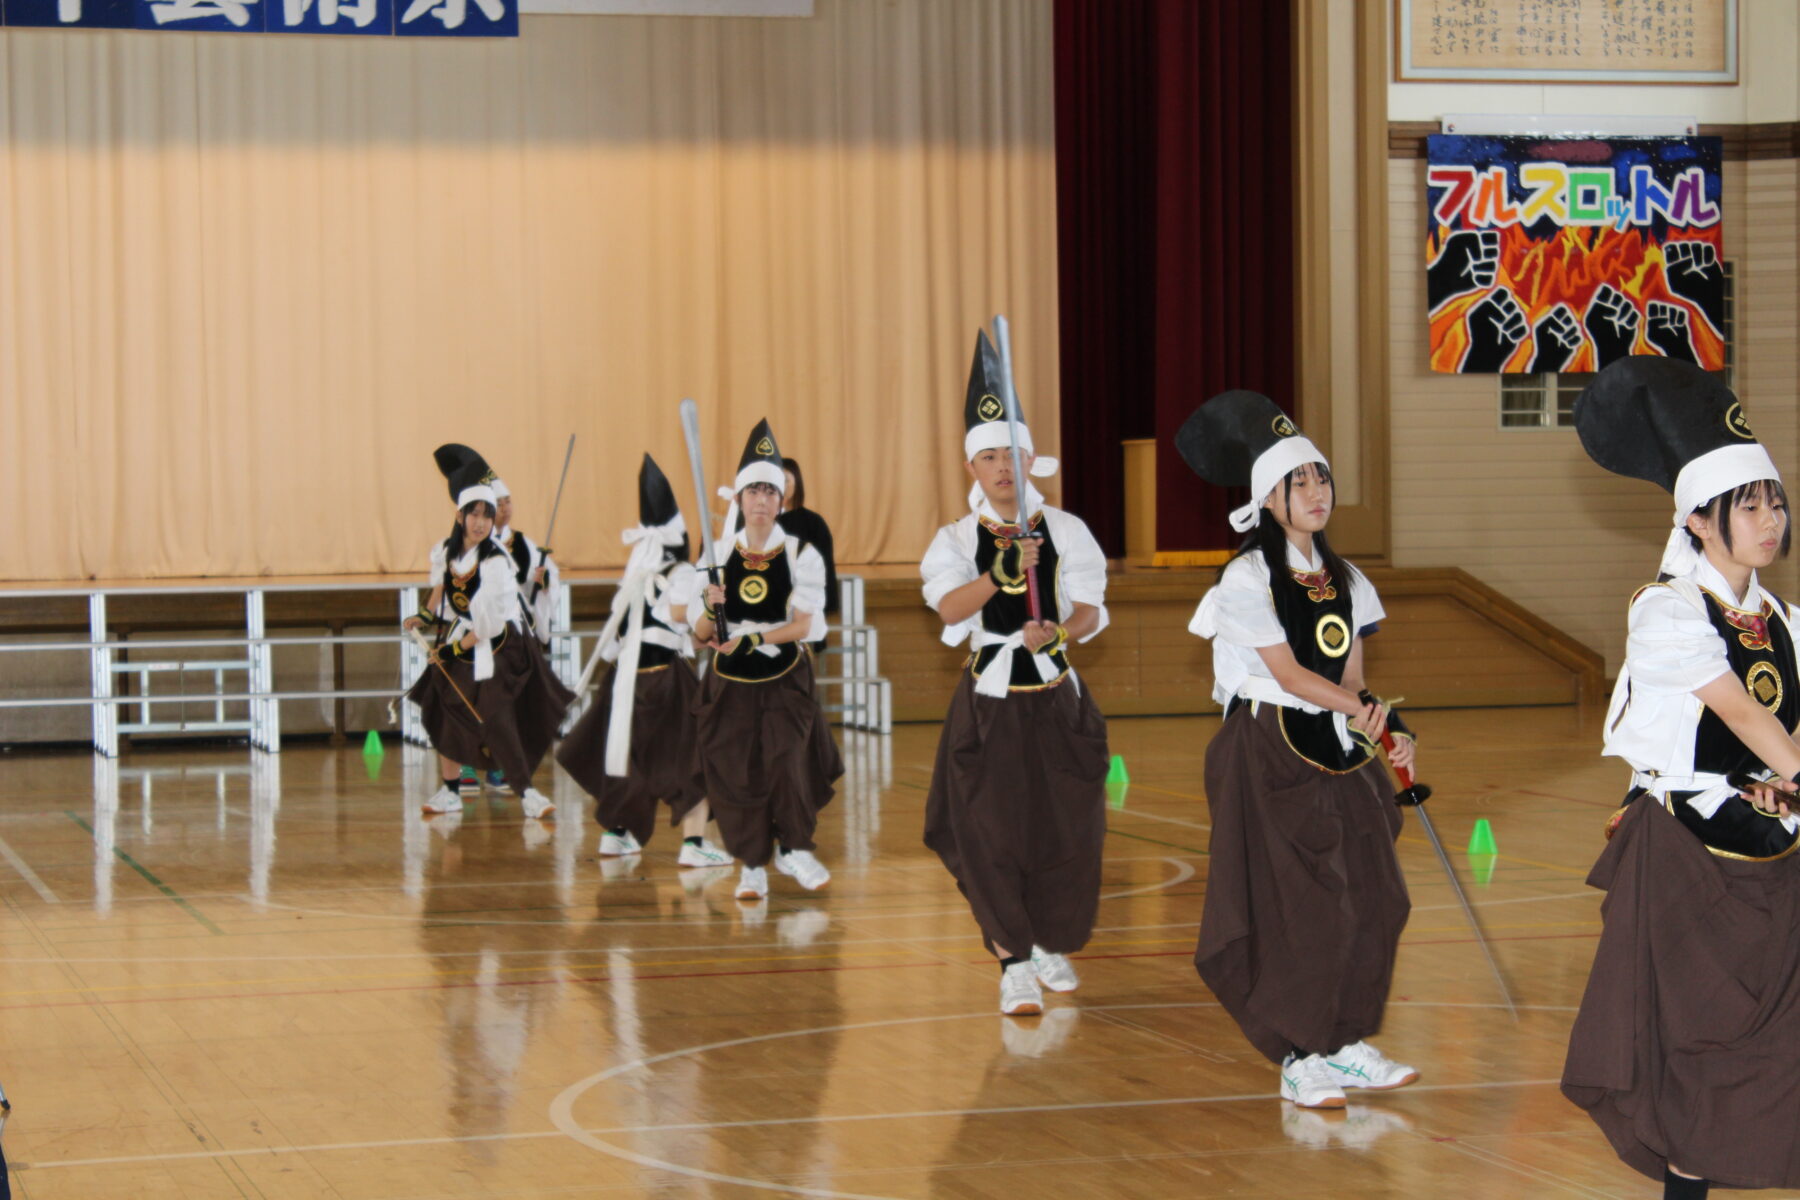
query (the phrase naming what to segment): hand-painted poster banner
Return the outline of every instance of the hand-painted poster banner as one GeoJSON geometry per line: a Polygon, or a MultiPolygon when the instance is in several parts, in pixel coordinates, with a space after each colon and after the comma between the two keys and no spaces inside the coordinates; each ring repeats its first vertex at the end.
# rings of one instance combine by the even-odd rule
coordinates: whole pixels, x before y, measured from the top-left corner
{"type": "Polygon", "coordinates": [[[1426,260],[1432,370],[1464,373],[1589,372],[1629,353],[1684,358],[1712,371],[1725,366],[1724,324],[1725,288],[1721,232],[1721,141],[1716,137],[1585,139],[1436,135],[1428,137],[1426,260]]]}
{"type": "Polygon", "coordinates": [[[267,33],[418,37],[518,37],[519,0],[0,0],[0,26],[75,28],[115,28],[188,32],[267,33]]]}

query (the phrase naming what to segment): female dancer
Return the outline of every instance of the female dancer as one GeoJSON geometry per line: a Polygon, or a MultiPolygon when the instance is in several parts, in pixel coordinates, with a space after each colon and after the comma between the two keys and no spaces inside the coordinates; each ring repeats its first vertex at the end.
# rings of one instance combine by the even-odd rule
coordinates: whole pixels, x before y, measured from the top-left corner
{"type": "MultiPolygon", "coordinates": [[[[1251,500],[1231,514],[1232,527],[1247,536],[1200,604],[1189,631],[1213,641],[1215,699],[1225,707],[1225,720],[1206,751],[1205,784],[1212,820],[1210,874],[1195,961],[1198,972],[1255,1047],[1281,1067],[1280,1096],[1304,1108],[1344,1108],[1346,1088],[1390,1089],[1416,1081],[1417,1071],[1391,1060],[1365,1040],[1379,1031],[1410,901],[1393,846],[1402,826],[1394,792],[1371,748],[1387,727],[1385,708],[1364,698],[1362,639],[1385,615],[1368,579],[1332,551],[1323,533],[1335,499],[1327,461],[1270,399],[1254,392],[1232,391],[1210,399],[1182,426],[1176,445],[1189,466],[1213,484],[1250,488],[1251,500]]],[[[1413,743],[1398,738],[1395,766],[1412,767],[1413,743]]]]}
{"type": "Polygon", "coordinates": [[[1656,584],[1641,589],[1631,602],[1626,655],[1605,724],[1605,752],[1630,764],[1634,779],[1588,882],[1606,892],[1601,940],[1572,1034],[1562,1082],[1564,1094],[1590,1114],[1627,1165],[1661,1182],[1669,1200],[1705,1197],[1710,1181],[1734,1188],[1800,1187],[1800,1154],[1788,1120],[1800,1086],[1800,867],[1791,797],[1800,755],[1792,733],[1800,722],[1800,673],[1788,606],[1761,586],[1757,573],[1788,553],[1791,535],[1780,477],[1728,388],[1697,366],[1660,358],[1631,356],[1605,368],[1579,397],[1574,416],[1584,448],[1605,469],[1656,483],[1674,494],[1674,525],[1656,584]]]}
{"type": "Polygon", "coordinates": [[[551,814],[554,805],[531,785],[532,774],[548,749],[573,697],[553,676],[536,641],[522,630],[516,582],[510,559],[491,537],[496,505],[485,462],[466,447],[449,446],[438,451],[439,464],[448,476],[458,515],[450,535],[430,552],[435,587],[424,610],[404,622],[410,630],[430,623],[438,632],[427,669],[407,694],[420,707],[423,724],[440,758],[442,785],[423,806],[430,813],[460,811],[461,763],[501,770],[529,819],[551,814]]]}
{"type": "Polygon", "coordinates": [[[694,764],[693,706],[699,687],[691,662],[695,650],[686,625],[674,619],[669,603],[692,590],[694,573],[687,560],[690,539],[667,478],[647,453],[638,473],[640,524],[623,535],[633,549],[597,652],[613,665],[601,683],[598,701],[578,721],[558,748],[556,758],[596,801],[596,816],[603,830],[598,853],[605,858],[638,854],[654,833],[658,799],[669,805],[671,824],[680,823],[685,838],[678,858],[682,867],[728,867],[731,857],[703,837],[710,814],[694,764]]]}
{"type": "Polygon", "coordinates": [[[824,567],[817,551],[776,526],[785,481],[780,455],[766,419],[750,433],[732,488],[744,519],[743,530],[720,538],[709,561],[721,564],[718,581],[707,583],[699,597],[674,615],[717,651],[696,705],[698,756],[707,795],[726,847],[743,865],[736,895],[741,900],[762,900],[768,892],[766,866],[770,862],[809,891],[825,887],[831,875],[814,854],[817,814],[830,800],[844,766],[813,690],[813,663],[804,643],[824,638],[824,567]]]}

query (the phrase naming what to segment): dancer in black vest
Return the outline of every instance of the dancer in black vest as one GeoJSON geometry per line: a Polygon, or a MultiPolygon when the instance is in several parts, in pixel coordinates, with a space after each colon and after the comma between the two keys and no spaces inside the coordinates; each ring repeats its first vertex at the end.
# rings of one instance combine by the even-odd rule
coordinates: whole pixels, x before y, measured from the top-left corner
{"type": "Polygon", "coordinates": [[[693,707],[700,689],[692,664],[694,652],[690,631],[671,612],[671,602],[691,593],[694,585],[687,530],[668,481],[649,454],[644,455],[639,474],[640,524],[623,535],[632,552],[596,652],[613,665],[599,685],[598,699],[569,732],[557,750],[556,759],[596,801],[596,817],[603,830],[598,853],[604,858],[638,855],[655,830],[657,802],[668,804],[671,824],[680,824],[684,838],[678,861],[682,867],[725,867],[732,858],[704,837],[709,811],[696,767],[693,707]]]}
{"type": "Polygon", "coordinates": [[[844,766],[814,692],[812,655],[804,644],[824,638],[824,568],[818,552],[776,526],[785,479],[772,431],[765,419],[751,432],[732,489],[744,518],[744,529],[719,539],[708,562],[721,564],[718,583],[708,582],[676,617],[692,623],[696,636],[717,650],[696,707],[699,759],[708,798],[726,848],[744,865],[736,894],[742,900],[763,900],[768,890],[766,867],[770,861],[809,891],[828,884],[831,875],[814,854],[817,814],[830,800],[844,766]]]}
{"type": "Polygon", "coordinates": [[[429,666],[407,694],[420,708],[424,727],[440,757],[443,786],[423,805],[429,813],[460,813],[461,763],[501,771],[528,818],[548,817],[555,806],[530,782],[574,697],[551,674],[537,641],[524,632],[513,565],[491,535],[496,502],[486,461],[468,447],[451,444],[435,452],[457,507],[457,522],[448,538],[432,548],[431,559],[435,587],[421,612],[405,621],[407,628],[432,627],[436,635],[429,666]]]}
{"type": "MultiPolygon", "coordinates": [[[[1389,1059],[1366,1040],[1380,1028],[1410,902],[1393,846],[1402,825],[1393,789],[1370,747],[1388,727],[1384,708],[1364,700],[1362,640],[1385,615],[1367,577],[1333,553],[1323,533],[1335,499],[1327,461],[1269,398],[1236,390],[1208,400],[1183,426],[1176,444],[1186,463],[1219,486],[1249,487],[1252,500],[1231,514],[1231,524],[1247,537],[1200,605],[1189,630],[1213,641],[1215,699],[1226,709],[1224,722],[1206,751],[1205,787],[1212,820],[1209,877],[1195,962],[1200,975],[1256,1048],[1281,1067],[1281,1097],[1305,1108],[1344,1108],[1346,1088],[1392,1089],[1417,1080],[1417,1071],[1389,1059]]],[[[1394,763],[1410,769],[1414,755],[1412,739],[1400,736],[1394,763]]]]}
{"type": "Polygon", "coordinates": [[[1800,1093],[1800,823],[1789,809],[1800,760],[1800,673],[1789,606],[1762,587],[1757,574],[1789,551],[1791,531],[1780,477],[1733,394],[1711,374],[1677,360],[1631,356],[1606,367],[1578,398],[1574,417],[1584,448],[1607,470],[1656,483],[1674,495],[1674,523],[1656,581],[1631,600],[1626,657],[1605,722],[1605,752],[1630,764],[1633,784],[1607,828],[1609,840],[1587,881],[1606,892],[1601,940],[1571,1037],[1561,1088],[1593,1117],[1624,1163],[1662,1183],[1670,1200],[1705,1197],[1710,1181],[1737,1188],[1800,1187],[1800,1157],[1790,1116],[1800,1093]]]}
{"type": "MultiPolygon", "coordinates": [[[[964,456],[971,486],[968,513],[938,532],[921,562],[925,601],[943,618],[947,645],[969,640],[973,651],[944,721],[926,805],[924,840],[950,871],[970,905],[986,946],[1001,964],[1000,1009],[1009,1016],[1041,1013],[1044,989],[1072,992],[1080,981],[1067,956],[1087,944],[1097,913],[1106,818],[1104,780],[1109,758],[1104,717],[1068,661],[1068,644],[1089,641],[1107,625],[1105,557],[1084,522],[1048,504],[1027,479],[1015,479],[999,361],[985,333],[980,333],[966,392],[964,456]],[[1035,574],[1043,605],[1042,620],[1030,620],[1028,572],[1035,574]],[[1021,504],[1029,515],[1029,536],[1017,537],[1021,504]]],[[[1020,423],[1018,431],[1026,472],[1044,477],[1056,469],[1055,459],[1033,454],[1029,428],[1020,423]]]]}

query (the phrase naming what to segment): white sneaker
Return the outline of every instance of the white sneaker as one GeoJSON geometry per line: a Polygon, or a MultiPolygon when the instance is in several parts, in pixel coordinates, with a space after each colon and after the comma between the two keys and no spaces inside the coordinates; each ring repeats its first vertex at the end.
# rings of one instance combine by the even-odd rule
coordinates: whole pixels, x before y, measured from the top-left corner
{"type": "Polygon", "coordinates": [[[1075,991],[1079,985],[1079,978],[1065,955],[1047,952],[1034,944],[1031,954],[1031,962],[1038,980],[1045,987],[1055,992],[1063,993],[1075,991]]]}
{"type": "Polygon", "coordinates": [[[1360,1041],[1346,1046],[1323,1058],[1340,1087],[1374,1090],[1384,1090],[1401,1087],[1418,1080],[1418,1072],[1410,1066],[1392,1061],[1371,1044],[1360,1041]]]}
{"type": "Polygon", "coordinates": [[[460,795],[443,785],[423,802],[423,811],[432,814],[440,814],[452,812],[462,813],[462,803],[460,795]]]}
{"type": "Polygon", "coordinates": [[[1003,1014],[1020,1016],[1039,1015],[1043,1010],[1043,995],[1031,961],[1024,961],[1006,967],[1002,975],[1000,989],[1000,1010],[1003,1014]]]}
{"type": "Polygon", "coordinates": [[[756,901],[766,898],[768,891],[766,868],[746,866],[742,868],[736,892],[736,898],[740,900],[756,901]]]}
{"type": "Polygon", "coordinates": [[[543,819],[554,813],[555,805],[551,800],[535,788],[528,788],[520,798],[523,814],[527,819],[543,819]]]}
{"type": "Polygon", "coordinates": [[[633,834],[628,831],[621,835],[603,832],[599,845],[598,854],[603,857],[626,856],[640,853],[642,848],[633,834]]]}
{"type": "Polygon", "coordinates": [[[797,850],[789,852],[778,852],[775,858],[775,864],[779,872],[793,878],[806,890],[815,891],[827,885],[831,878],[830,873],[809,850],[797,850]]]}
{"type": "Polygon", "coordinates": [[[704,867],[727,866],[732,862],[731,856],[718,846],[703,838],[698,845],[684,842],[678,856],[678,865],[684,867],[704,867]]]}
{"type": "Polygon", "coordinates": [[[1304,1108],[1344,1108],[1346,1103],[1345,1095],[1336,1081],[1336,1073],[1327,1065],[1325,1057],[1317,1054],[1298,1059],[1291,1053],[1281,1066],[1280,1097],[1304,1108]]]}

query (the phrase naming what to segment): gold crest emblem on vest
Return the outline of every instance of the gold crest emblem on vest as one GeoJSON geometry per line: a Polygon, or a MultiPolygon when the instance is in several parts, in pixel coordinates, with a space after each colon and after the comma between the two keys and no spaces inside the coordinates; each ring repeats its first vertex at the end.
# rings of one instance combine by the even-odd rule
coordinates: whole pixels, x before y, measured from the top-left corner
{"type": "Polygon", "coordinates": [[[1784,697],[1784,683],[1778,670],[1769,662],[1758,662],[1753,664],[1746,676],[1745,683],[1746,689],[1754,699],[1772,712],[1778,709],[1784,697]]]}
{"type": "Polygon", "coordinates": [[[460,612],[464,612],[468,611],[470,603],[469,597],[466,593],[453,590],[450,594],[451,601],[454,607],[460,612]]]}
{"type": "Polygon", "coordinates": [[[977,413],[984,422],[993,422],[1002,419],[1004,412],[1004,407],[998,399],[989,393],[982,396],[977,405],[977,413]]]}
{"type": "Polygon", "coordinates": [[[1322,617],[1317,624],[1315,634],[1317,647],[1330,658],[1342,658],[1349,650],[1352,640],[1348,624],[1343,617],[1335,613],[1328,613],[1322,617]]]}
{"type": "Polygon", "coordinates": [[[1736,436],[1745,440],[1755,440],[1755,436],[1743,412],[1739,403],[1734,402],[1727,410],[1725,421],[1727,428],[1736,436]]]}
{"type": "Polygon", "coordinates": [[[1298,431],[1289,418],[1285,415],[1279,415],[1273,419],[1271,425],[1272,431],[1279,437],[1284,438],[1297,436],[1298,431]]]}
{"type": "Polygon", "coordinates": [[[755,605],[763,600],[767,596],[769,589],[766,580],[760,576],[752,575],[743,579],[740,584],[738,590],[739,597],[747,604],[755,605]]]}

